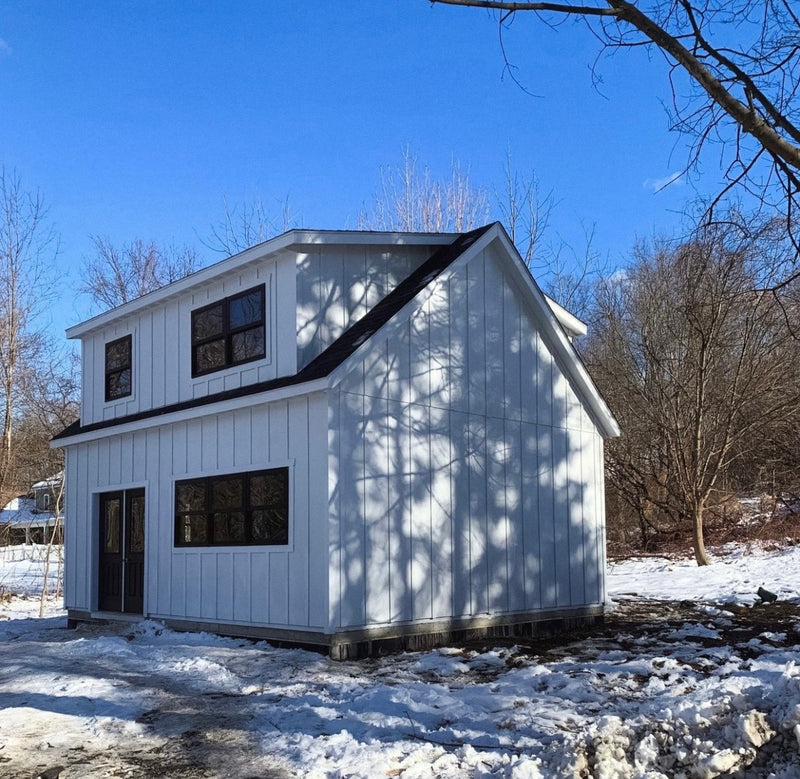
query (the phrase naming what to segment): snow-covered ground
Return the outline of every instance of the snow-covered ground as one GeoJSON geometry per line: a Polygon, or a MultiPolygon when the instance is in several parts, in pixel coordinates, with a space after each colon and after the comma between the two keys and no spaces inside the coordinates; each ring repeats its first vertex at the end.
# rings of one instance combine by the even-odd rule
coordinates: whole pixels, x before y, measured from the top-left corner
{"type": "MultiPolygon", "coordinates": [[[[687,777],[800,777],[800,547],[776,551],[723,549],[710,569],[697,569],[692,562],[650,558],[611,565],[608,583],[614,605],[605,627],[587,635],[529,646],[454,647],[360,662],[336,663],[318,654],[202,634],[175,633],[154,622],[66,629],[64,615],[53,598],[47,619],[35,619],[39,598],[18,596],[0,604],[0,777],[27,778],[61,766],[60,777],[491,777],[687,777]],[[760,585],[780,596],[775,604],[760,604],[755,594],[760,585]]],[[[0,560],[0,585],[13,590],[25,577],[0,560]]]]}
{"type": "Polygon", "coordinates": [[[62,547],[37,544],[0,547],[0,598],[6,593],[27,596],[37,596],[41,594],[46,574],[48,593],[55,594],[60,591],[60,579],[63,567],[62,547]],[[49,555],[49,566],[45,566],[45,559],[49,555]]]}

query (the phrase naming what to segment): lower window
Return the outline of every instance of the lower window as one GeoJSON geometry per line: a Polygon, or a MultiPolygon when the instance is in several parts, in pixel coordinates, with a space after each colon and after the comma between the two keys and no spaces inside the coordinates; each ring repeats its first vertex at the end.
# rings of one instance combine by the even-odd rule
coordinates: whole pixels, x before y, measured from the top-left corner
{"type": "Polygon", "coordinates": [[[288,545],[288,467],[264,470],[179,481],[175,482],[175,546],[274,545],[288,545]]]}

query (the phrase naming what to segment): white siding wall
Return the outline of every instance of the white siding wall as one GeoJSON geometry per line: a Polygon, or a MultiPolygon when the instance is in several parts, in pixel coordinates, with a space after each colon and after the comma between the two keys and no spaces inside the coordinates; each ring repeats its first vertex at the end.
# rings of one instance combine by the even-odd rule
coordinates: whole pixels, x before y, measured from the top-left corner
{"type": "Polygon", "coordinates": [[[501,264],[490,248],[451,278],[405,324],[397,327],[330,395],[331,625],[343,628],[459,616],[494,614],[597,604],[603,602],[602,439],[525,310],[521,293],[507,283],[501,264]]]}
{"type": "Polygon", "coordinates": [[[147,499],[145,613],[155,616],[252,624],[297,629],[323,630],[327,622],[326,457],[327,401],[319,394],[158,427],[68,448],[68,533],[65,595],[67,608],[96,609],[97,521],[97,493],[126,487],[145,486],[147,499]],[[174,480],[183,478],[290,464],[290,548],[272,550],[268,547],[174,548],[174,480]]]}
{"type": "Polygon", "coordinates": [[[298,369],[309,363],[431,255],[438,247],[414,246],[396,246],[392,247],[320,245],[312,251],[297,255],[297,359],[298,369]]]}
{"type": "Polygon", "coordinates": [[[288,253],[278,259],[265,260],[203,286],[190,293],[169,300],[86,336],[83,340],[81,421],[84,425],[125,416],[130,414],[293,373],[296,365],[293,328],[295,283],[294,255],[288,253]],[[191,311],[220,299],[260,284],[265,285],[267,346],[265,359],[194,379],[191,375],[191,311]],[[104,397],[105,343],[132,334],[133,395],[107,404],[104,397]]]}

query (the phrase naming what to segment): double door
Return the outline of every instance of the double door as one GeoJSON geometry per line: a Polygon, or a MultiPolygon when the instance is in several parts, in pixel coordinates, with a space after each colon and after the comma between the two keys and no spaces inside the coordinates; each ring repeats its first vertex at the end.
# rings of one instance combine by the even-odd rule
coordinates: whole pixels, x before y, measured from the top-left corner
{"type": "Polygon", "coordinates": [[[139,614],[143,613],[145,528],[145,489],[134,489],[100,494],[99,506],[99,525],[98,610],[103,611],[139,614]]]}

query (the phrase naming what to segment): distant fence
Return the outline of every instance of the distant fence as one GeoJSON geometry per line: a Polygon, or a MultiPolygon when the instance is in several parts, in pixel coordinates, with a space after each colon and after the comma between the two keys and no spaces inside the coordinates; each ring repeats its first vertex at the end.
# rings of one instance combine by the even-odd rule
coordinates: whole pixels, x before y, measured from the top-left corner
{"type": "Polygon", "coordinates": [[[63,550],[60,545],[54,545],[50,547],[46,544],[19,544],[11,546],[0,546],[0,563],[11,562],[21,562],[26,560],[33,561],[45,561],[49,547],[51,551],[51,563],[58,558],[58,556],[63,550]]]}
{"type": "Polygon", "coordinates": [[[63,564],[63,547],[54,545],[49,547],[44,544],[20,544],[0,548],[0,602],[7,596],[33,597],[41,593],[45,583],[45,568],[47,568],[47,591],[51,594],[60,594],[62,590],[63,564]],[[50,551],[49,566],[47,560],[48,547],[50,551]]]}

